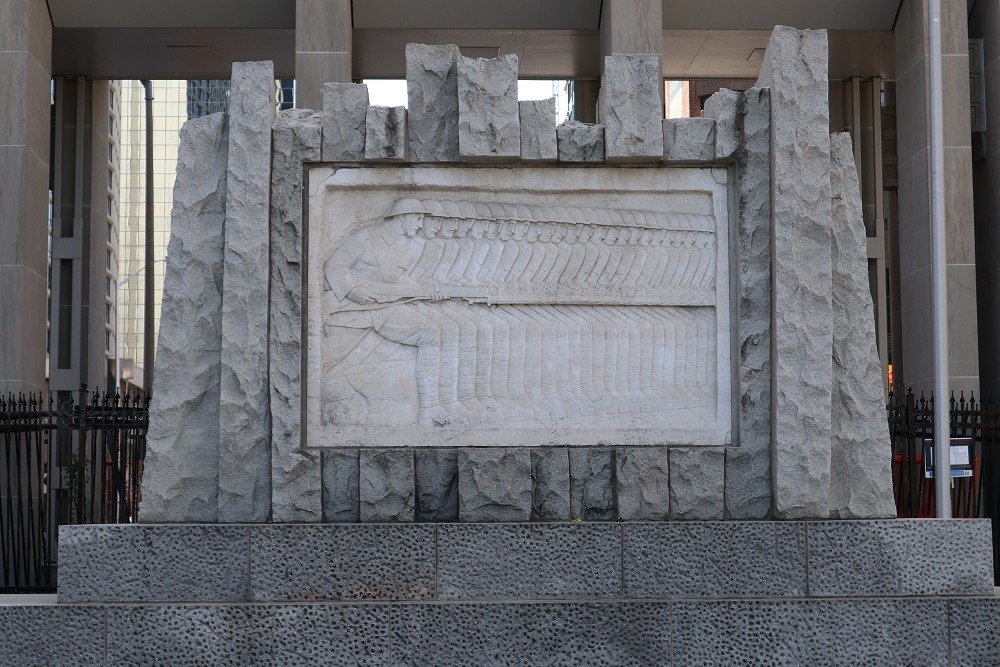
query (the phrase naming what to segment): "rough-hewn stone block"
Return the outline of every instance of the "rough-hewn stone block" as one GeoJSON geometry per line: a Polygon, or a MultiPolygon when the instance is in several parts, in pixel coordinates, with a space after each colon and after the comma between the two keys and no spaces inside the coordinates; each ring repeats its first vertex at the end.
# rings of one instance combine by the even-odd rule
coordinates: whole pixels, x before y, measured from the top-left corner
{"type": "Polygon", "coordinates": [[[531,451],[532,483],[532,509],[531,520],[536,521],[565,521],[570,519],[570,471],[568,450],[564,448],[546,448],[535,449],[531,451]]]}
{"type": "Polygon", "coordinates": [[[414,518],[415,496],[414,461],[412,450],[361,450],[359,456],[359,474],[360,520],[364,522],[412,522],[414,518]]]}
{"type": "Polygon", "coordinates": [[[458,450],[454,449],[415,450],[416,511],[415,516],[416,521],[427,521],[438,522],[457,521],[459,517],[458,496],[458,450]]]}
{"type": "Polygon", "coordinates": [[[459,114],[459,145],[461,160],[469,162],[517,160],[520,155],[520,129],[517,90],[518,57],[513,54],[506,54],[492,59],[459,57],[457,62],[459,114]]]}
{"type": "Polygon", "coordinates": [[[613,486],[614,464],[614,451],[610,449],[578,448],[569,449],[571,484],[571,518],[589,521],[608,521],[614,519],[614,491],[613,486]]]}
{"type": "Polygon", "coordinates": [[[366,131],[367,135],[364,156],[368,160],[391,161],[403,161],[407,159],[407,110],[403,107],[393,107],[371,106],[367,110],[366,131]]]}
{"type": "Polygon", "coordinates": [[[696,448],[671,448],[670,453],[670,514],[672,519],[699,520],[717,520],[723,518],[725,501],[725,453],[723,448],[708,447],[696,448]]]}
{"type": "Polygon", "coordinates": [[[556,127],[558,158],[560,162],[604,162],[605,156],[604,126],[600,125],[589,124],[576,121],[566,121],[556,127]]]}
{"type": "Polygon", "coordinates": [[[365,141],[366,110],[369,104],[368,85],[351,83],[329,82],[322,86],[323,109],[320,115],[323,136],[322,145],[322,161],[359,161],[365,157],[366,150],[365,141]]]}
{"type": "Polygon", "coordinates": [[[604,71],[601,81],[598,109],[598,120],[605,128],[605,153],[608,162],[660,161],[663,153],[661,122],[663,115],[663,81],[659,59],[655,56],[611,55],[604,57],[604,71]]]}
{"type": "Polygon", "coordinates": [[[422,600],[435,598],[435,536],[433,526],[403,525],[362,526],[358,525],[325,526],[269,525],[251,528],[250,541],[251,564],[250,583],[252,599],[259,601],[389,600],[422,600]]]}
{"type": "Polygon", "coordinates": [[[459,161],[459,154],[457,64],[459,49],[454,45],[426,45],[409,43],[405,49],[408,104],[408,125],[409,159],[415,162],[459,161]]]}
{"type": "Polygon", "coordinates": [[[850,133],[840,133],[831,136],[831,177],[833,201],[832,251],[833,307],[833,364],[831,470],[831,516],[835,518],[890,518],[896,515],[892,475],[892,447],[885,412],[881,364],[876,343],[875,318],[868,276],[867,236],[863,217],[860,187],[850,133]]]}
{"type": "Polygon", "coordinates": [[[223,522],[264,522],[269,518],[271,485],[270,458],[268,355],[269,257],[271,130],[275,116],[273,67],[271,61],[234,63],[230,101],[227,195],[223,268],[222,329],[219,429],[219,520],[223,522]]]}
{"type": "Polygon", "coordinates": [[[615,459],[618,519],[625,521],[656,521],[669,519],[670,501],[669,457],[667,447],[646,447],[644,448],[625,448],[617,450],[615,459]]]}
{"type": "Polygon", "coordinates": [[[0,664],[12,666],[53,667],[109,664],[104,662],[106,627],[106,607],[75,605],[71,606],[49,605],[34,606],[10,604],[0,606],[0,664]]]}
{"type": "Polygon", "coordinates": [[[716,150],[716,158],[726,159],[735,156],[739,148],[741,140],[741,125],[740,120],[742,100],[742,94],[728,89],[721,89],[710,97],[705,104],[701,117],[715,120],[716,150]]]}
{"type": "Polygon", "coordinates": [[[502,522],[527,521],[530,517],[532,502],[530,450],[520,448],[510,449],[491,448],[487,449],[460,449],[458,458],[459,516],[462,522],[502,522]]]}
{"type": "Polygon", "coordinates": [[[518,101],[520,124],[520,157],[522,162],[555,162],[558,158],[556,135],[556,107],[555,98],[549,98],[544,100],[518,101]]]}
{"type": "Polygon", "coordinates": [[[772,33],[757,85],[770,88],[771,101],[772,173],[771,187],[772,215],[772,386],[776,388],[772,408],[774,506],[776,516],[783,519],[827,518],[830,510],[832,335],[831,218],[828,56],[827,31],[802,31],[778,25],[772,33]]]}
{"type": "Polygon", "coordinates": [[[322,489],[324,521],[335,523],[352,523],[360,520],[359,466],[359,450],[337,450],[324,450],[322,454],[322,489]]]}
{"type": "Polygon", "coordinates": [[[688,118],[662,119],[662,157],[665,162],[670,163],[705,162],[714,160],[716,155],[715,122],[712,118],[698,118],[692,117],[688,118]]]}
{"type": "Polygon", "coordinates": [[[323,133],[319,116],[308,110],[292,109],[279,113],[273,127],[270,212],[270,338],[269,361],[271,434],[271,486],[272,520],[276,522],[317,522],[322,520],[322,491],[320,457],[318,453],[303,450],[301,445],[302,263],[303,219],[303,162],[319,161],[323,133]]]}
{"type": "Polygon", "coordinates": [[[771,394],[770,326],[771,304],[770,95],[767,89],[751,88],[740,97],[741,142],[737,151],[738,175],[736,187],[738,200],[737,298],[739,302],[738,351],[739,398],[738,403],[738,447],[726,447],[726,509],[728,517],[734,519],[761,519],[768,516],[772,506],[770,449],[771,439],[770,406],[771,394]]]}
{"type": "Polygon", "coordinates": [[[158,361],[154,380],[145,463],[141,517],[143,521],[216,521],[218,517],[219,465],[219,419],[224,233],[227,179],[228,121],[222,113],[188,121],[181,128],[171,220],[171,235],[164,281],[158,342],[158,361]]]}

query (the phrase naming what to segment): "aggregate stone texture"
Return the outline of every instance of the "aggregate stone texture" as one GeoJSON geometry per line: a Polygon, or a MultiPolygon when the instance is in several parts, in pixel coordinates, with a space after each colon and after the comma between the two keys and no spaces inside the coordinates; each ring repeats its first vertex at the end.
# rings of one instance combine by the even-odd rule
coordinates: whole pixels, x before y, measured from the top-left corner
{"type": "Polygon", "coordinates": [[[738,415],[738,447],[726,447],[726,518],[741,520],[768,518],[772,503],[771,464],[771,360],[770,356],[771,306],[771,204],[770,97],[768,89],[752,88],[740,96],[739,122],[741,129],[741,141],[736,154],[738,165],[735,195],[738,199],[736,297],[739,303],[738,338],[738,366],[739,390],[738,415]]]}
{"type": "Polygon", "coordinates": [[[518,101],[520,132],[520,158],[522,162],[555,162],[558,158],[556,135],[556,105],[555,98],[549,98],[544,100],[518,101]]]}
{"type": "Polygon", "coordinates": [[[397,605],[392,610],[392,665],[432,665],[439,667],[466,665],[491,666],[543,665],[560,666],[599,665],[631,666],[669,660],[670,621],[669,608],[666,604],[635,603],[535,604],[397,605]]]}
{"type": "Polygon", "coordinates": [[[353,523],[360,521],[359,464],[359,450],[329,450],[322,451],[322,476],[323,514],[325,522],[342,523],[353,523]]]}
{"type": "Polygon", "coordinates": [[[158,343],[158,362],[153,384],[144,473],[141,514],[144,521],[192,521],[215,522],[218,518],[219,459],[219,383],[221,356],[224,226],[226,211],[228,120],[223,113],[187,121],[181,128],[171,219],[171,229],[162,298],[158,343]]]}
{"type": "Polygon", "coordinates": [[[409,43],[405,48],[407,90],[408,100],[408,125],[409,159],[414,162],[446,162],[459,160],[459,117],[457,61],[460,54],[457,45],[428,45],[409,43]]]}
{"type": "Polygon", "coordinates": [[[454,449],[415,450],[415,475],[416,497],[415,520],[419,522],[440,522],[457,521],[459,517],[458,496],[458,450],[454,449]]]}
{"type": "Polygon", "coordinates": [[[408,140],[407,135],[407,112],[405,107],[370,106],[367,111],[365,130],[367,137],[365,147],[364,156],[367,160],[386,161],[403,161],[407,159],[408,140]]]}
{"type": "Polygon", "coordinates": [[[599,95],[598,120],[605,128],[605,142],[606,158],[608,162],[622,162],[659,161],[663,155],[661,120],[663,116],[662,89],[662,76],[660,60],[657,56],[611,55],[604,57],[604,68],[599,95]]]}
{"type": "Polygon", "coordinates": [[[860,599],[833,601],[814,600],[784,601],[724,601],[682,602],[672,605],[671,659],[675,665],[740,666],[762,665],[833,667],[848,665],[908,666],[913,665],[943,667],[948,664],[947,602],[943,600],[880,600],[860,599]]]}
{"type": "Polygon", "coordinates": [[[532,507],[532,482],[530,450],[521,448],[467,448],[458,450],[458,481],[459,519],[463,522],[512,522],[529,520],[532,507]]]}
{"type": "Polygon", "coordinates": [[[388,665],[390,636],[389,623],[390,610],[385,607],[314,604],[310,605],[265,605],[108,607],[107,665],[145,667],[157,665],[269,666],[388,665]]]}
{"type": "Polygon", "coordinates": [[[323,138],[321,161],[361,161],[366,155],[366,111],[369,105],[369,92],[366,84],[327,82],[322,87],[323,110],[320,114],[323,138]]]}
{"type": "Polygon", "coordinates": [[[524,599],[558,599],[620,597],[622,592],[622,540],[620,526],[605,524],[529,524],[469,525],[453,524],[438,527],[438,598],[459,600],[524,599]]]}
{"type": "Polygon", "coordinates": [[[60,602],[156,602],[239,601],[248,599],[248,529],[244,526],[204,525],[85,525],[60,527],[58,596],[60,602]]]}
{"type": "Polygon", "coordinates": [[[614,449],[569,448],[571,486],[570,490],[571,498],[571,518],[589,521],[610,521],[614,519],[614,449]]]}
{"type": "Polygon", "coordinates": [[[303,163],[320,161],[322,137],[321,117],[306,109],[292,109],[279,112],[273,127],[270,212],[270,339],[269,362],[271,436],[271,517],[274,522],[318,522],[322,520],[322,479],[319,453],[303,450],[301,426],[302,294],[303,186],[303,163]]]}
{"type": "Polygon", "coordinates": [[[250,543],[250,582],[252,598],[257,601],[333,601],[422,600],[435,598],[435,535],[433,525],[387,525],[373,526],[351,525],[272,525],[251,528],[250,543]]]}
{"type": "Polygon", "coordinates": [[[833,300],[833,367],[830,507],[832,518],[890,518],[896,515],[892,475],[892,447],[885,412],[880,360],[877,348],[874,309],[867,272],[868,267],[866,230],[863,218],[860,187],[851,138],[847,132],[831,135],[831,180],[833,197],[832,256],[833,300]]]}
{"type": "Polygon", "coordinates": [[[414,456],[413,450],[360,450],[359,455],[359,477],[360,521],[365,522],[410,522],[414,521],[415,501],[414,456]]]}
{"type": "Polygon", "coordinates": [[[554,448],[546,447],[531,450],[532,502],[531,521],[567,521],[570,517],[570,478],[569,451],[565,448],[554,448]]]}
{"type": "Polygon", "coordinates": [[[832,333],[831,203],[827,31],[801,31],[777,25],[767,48],[757,85],[771,88],[772,183],[772,366],[774,393],[772,409],[774,508],[777,519],[827,519],[830,512],[831,451],[832,333]]]}
{"type": "Polygon", "coordinates": [[[811,595],[832,597],[869,596],[985,595],[993,593],[993,575],[991,529],[990,520],[900,520],[808,523],[809,561],[809,589],[811,595]]]}
{"type": "Polygon", "coordinates": [[[604,126],[597,124],[590,124],[572,120],[559,124],[556,129],[558,158],[560,162],[604,162],[605,156],[605,149],[604,126]]]}
{"type": "Polygon", "coordinates": [[[717,447],[694,447],[690,448],[671,448],[669,469],[670,475],[670,517],[679,520],[720,520],[724,517],[725,501],[725,449],[717,447]]]}
{"type": "Polygon", "coordinates": [[[741,141],[741,125],[740,120],[742,101],[741,93],[727,89],[721,89],[710,97],[705,103],[701,116],[715,121],[716,149],[715,158],[726,159],[734,157],[739,149],[741,141]]]}
{"type": "Polygon", "coordinates": [[[482,162],[513,161],[519,159],[521,138],[517,92],[518,57],[513,54],[505,54],[496,58],[471,58],[459,56],[457,61],[459,116],[459,145],[461,160],[468,162],[482,162]]]}
{"type": "Polygon", "coordinates": [[[68,606],[50,605],[31,606],[25,605],[0,605],[0,664],[15,667],[43,667],[93,665],[103,665],[106,621],[104,607],[79,605],[68,606]]]}
{"type": "Polygon", "coordinates": [[[951,629],[952,666],[957,667],[980,667],[986,665],[1000,665],[1000,596],[996,594],[988,598],[956,599],[949,601],[951,629]]]}
{"type": "Polygon", "coordinates": [[[670,500],[669,449],[664,447],[618,448],[615,458],[616,469],[615,482],[617,493],[617,503],[618,519],[624,521],[656,521],[669,519],[670,500]]]}
{"type": "Polygon", "coordinates": [[[231,81],[226,215],[224,229],[221,368],[219,425],[219,522],[267,522],[270,512],[271,470],[268,362],[269,258],[271,129],[275,118],[273,65],[270,61],[234,63],[231,81]]]}
{"type": "Polygon", "coordinates": [[[706,162],[714,160],[716,156],[716,124],[712,118],[690,118],[662,119],[662,160],[669,163],[706,162]]]}
{"type": "Polygon", "coordinates": [[[690,523],[624,524],[624,549],[625,595],[630,598],[714,598],[793,597],[806,595],[806,528],[801,524],[771,522],[694,522],[690,523]]]}

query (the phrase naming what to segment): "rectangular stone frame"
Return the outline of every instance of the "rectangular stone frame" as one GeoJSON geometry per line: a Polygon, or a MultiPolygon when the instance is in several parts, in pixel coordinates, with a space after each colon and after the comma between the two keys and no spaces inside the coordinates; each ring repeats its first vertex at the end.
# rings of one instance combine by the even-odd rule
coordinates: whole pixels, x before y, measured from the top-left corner
{"type": "Polygon", "coordinates": [[[667,192],[700,190],[711,195],[710,209],[716,220],[719,251],[716,298],[718,404],[716,429],[686,440],[668,437],[666,431],[653,429],[631,429],[609,434],[607,429],[525,429],[475,430],[416,427],[348,428],[317,433],[319,420],[316,377],[309,379],[309,356],[318,357],[317,326],[308,313],[310,290],[316,290],[317,260],[311,256],[317,244],[309,242],[308,221],[303,227],[304,258],[302,296],[303,319],[302,402],[302,449],[406,446],[414,448],[438,447],[607,446],[721,446],[738,442],[738,387],[738,335],[732,330],[736,323],[734,282],[736,223],[733,170],[701,164],[694,168],[648,167],[637,169],[614,167],[587,168],[571,167],[474,168],[458,166],[392,166],[352,164],[306,164],[308,183],[304,219],[322,218],[312,203],[319,194],[318,183],[339,171],[345,173],[344,187],[389,188],[388,197],[404,196],[403,192],[419,197],[426,192],[461,191],[455,180],[469,188],[483,188],[494,180],[510,180],[507,191],[519,193],[518,197],[539,200],[538,177],[543,170],[547,179],[557,179],[548,191],[580,190],[596,202],[616,174],[621,174],[621,187],[610,191],[656,198],[676,196],[667,192]]]}

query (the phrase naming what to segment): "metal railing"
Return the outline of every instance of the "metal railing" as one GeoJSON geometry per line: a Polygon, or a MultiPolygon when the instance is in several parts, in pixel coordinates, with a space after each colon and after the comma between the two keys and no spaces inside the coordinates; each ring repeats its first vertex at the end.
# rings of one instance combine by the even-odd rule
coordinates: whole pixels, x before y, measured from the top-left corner
{"type": "Polygon", "coordinates": [[[0,593],[55,591],[58,526],[68,524],[136,522],[148,423],[148,399],[91,392],[85,388],[50,398],[35,394],[0,397],[0,593]]]}
{"type": "MultiPolygon", "coordinates": [[[[971,395],[967,400],[963,392],[956,398],[953,393],[950,399],[950,438],[969,438],[971,477],[952,478],[951,489],[953,518],[991,518],[993,523],[995,578],[1000,585],[1000,449],[1000,403],[994,400],[983,402],[971,395]]],[[[934,517],[934,481],[925,476],[925,439],[932,439],[934,434],[933,397],[916,396],[909,389],[903,396],[891,396],[887,408],[893,451],[893,480],[898,517],[934,517]]]]}

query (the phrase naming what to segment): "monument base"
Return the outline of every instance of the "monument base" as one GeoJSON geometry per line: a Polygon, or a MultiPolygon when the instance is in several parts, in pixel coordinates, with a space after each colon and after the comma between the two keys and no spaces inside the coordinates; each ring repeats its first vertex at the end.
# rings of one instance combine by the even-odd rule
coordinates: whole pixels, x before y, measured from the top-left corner
{"type": "Polygon", "coordinates": [[[522,524],[210,525],[65,526],[61,529],[58,602],[0,605],[0,664],[78,665],[231,664],[491,665],[496,664],[733,665],[756,664],[853,665],[1000,665],[1000,599],[994,590],[990,523],[984,520],[892,520],[886,521],[522,524]]]}

